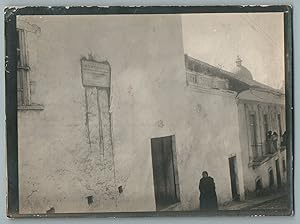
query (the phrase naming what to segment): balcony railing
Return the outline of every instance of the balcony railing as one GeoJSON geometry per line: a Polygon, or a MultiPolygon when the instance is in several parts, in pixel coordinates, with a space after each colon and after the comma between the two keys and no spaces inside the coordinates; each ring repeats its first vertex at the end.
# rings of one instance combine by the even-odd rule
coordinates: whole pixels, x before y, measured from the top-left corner
{"type": "Polygon", "coordinates": [[[257,167],[266,162],[272,158],[276,155],[277,155],[277,152],[281,151],[282,146],[275,146],[273,145],[269,142],[262,144],[251,145],[252,151],[252,158],[250,159],[249,166],[252,166],[253,168],[257,167]]]}
{"type": "Polygon", "coordinates": [[[228,90],[229,83],[228,80],[224,79],[214,76],[209,75],[202,73],[191,71],[187,71],[186,74],[187,78],[187,82],[190,86],[191,85],[201,88],[204,88],[209,89],[207,88],[217,89],[221,89],[228,90]]]}
{"type": "Polygon", "coordinates": [[[252,151],[252,161],[261,161],[264,157],[263,148],[263,144],[254,144],[256,145],[251,145],[252,151]]]}

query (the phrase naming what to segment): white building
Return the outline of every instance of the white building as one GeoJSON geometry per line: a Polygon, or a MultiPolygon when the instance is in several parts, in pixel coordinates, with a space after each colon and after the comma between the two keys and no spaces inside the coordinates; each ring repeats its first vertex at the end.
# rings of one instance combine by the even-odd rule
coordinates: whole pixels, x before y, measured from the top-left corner
{"type": "MultiPolygon", "coordinates": [[[[215,179],[218,201],[221,204],[238,196],[243,201],[245,190],[253,190],[253,180],[259,176],[264,179],[264,168],[257,168],[253,171],[248,166],[247,155],[250,151],[246,142],[245,131],[241,109],[246,99],[239,91],[251,91],[252,85],[236,77],[231,73],[184,55],[182,37],[180,15],[138,15],[132,16],[18,16],[17,24],[19,35],[20,54],[18,79],[19,91],[18,126],[20,213],[72,212],[143,211],[154,211],[168,208],[186,210],[193,210],[199,207],[199,196],[198,183],[204,169],[215,179]]],[[[284,106],[279,98],[278,103],[284,106]]]]}

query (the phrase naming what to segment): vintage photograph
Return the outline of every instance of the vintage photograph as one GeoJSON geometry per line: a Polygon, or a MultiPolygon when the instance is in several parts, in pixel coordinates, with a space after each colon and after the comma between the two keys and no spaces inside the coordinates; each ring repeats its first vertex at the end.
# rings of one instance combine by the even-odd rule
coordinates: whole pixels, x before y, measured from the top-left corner
{"type": "Polygon", "coordinates": [[[19,213],[24,215],[74,213],[148,212],[164,212],[259,211],[284,211],[291,216],[290,159],[287,145],[286,90],[284,12],[252,13],[204,13],[115,15],[16,15],[17,45],[17,75],[18,201],[19,213]]]}

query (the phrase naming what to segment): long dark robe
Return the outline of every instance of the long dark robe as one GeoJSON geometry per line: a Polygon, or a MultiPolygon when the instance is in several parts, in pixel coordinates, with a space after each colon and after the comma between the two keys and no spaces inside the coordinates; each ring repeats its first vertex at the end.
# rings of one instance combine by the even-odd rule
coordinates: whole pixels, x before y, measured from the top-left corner
{"type": "Polygon", "coordinates": [[[217,197],[216,195],[214,179],[211,177],[202,177],[200,180],[199,186],[200,196],[200,209],[218,209],[217,197]]]}

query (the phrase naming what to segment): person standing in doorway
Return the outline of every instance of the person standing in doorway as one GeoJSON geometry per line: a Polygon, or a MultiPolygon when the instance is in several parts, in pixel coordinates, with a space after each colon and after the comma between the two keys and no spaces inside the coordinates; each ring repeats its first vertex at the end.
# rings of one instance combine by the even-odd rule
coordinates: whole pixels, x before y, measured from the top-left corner
{"type": "Polygon", "coordinates": [[[273,145],[272,140],[272,131],[268,131],[266,138],[266,150],[268,154],[270,153],[271,155],[272,151],[272,143],[273,145]]]}
{"type": "Polygon", "coordinates": [[[272,151],[274,154],[277,150],[278,138],[278,134],[275,132],[273,132],[272,137],[272,145],[273,149],[272,151]]]}
{"type": "Polygon", "coordinates": [[[287,144],[287,135],[285,130],[281,138],[282,139],[281,142],[281,146],[286,146],[287,144]]]}
{"type": "Polygon", "coordinates": [[[208,176],[208,172],[207,171],[203,171],[202,173],[202,177],[200,180],[199,186],[200,196],[200,209],[207,210],[217,210],[218,208],[217,198],[215,189],[215,185],[214,180],[212,177],[208,176]]]}

